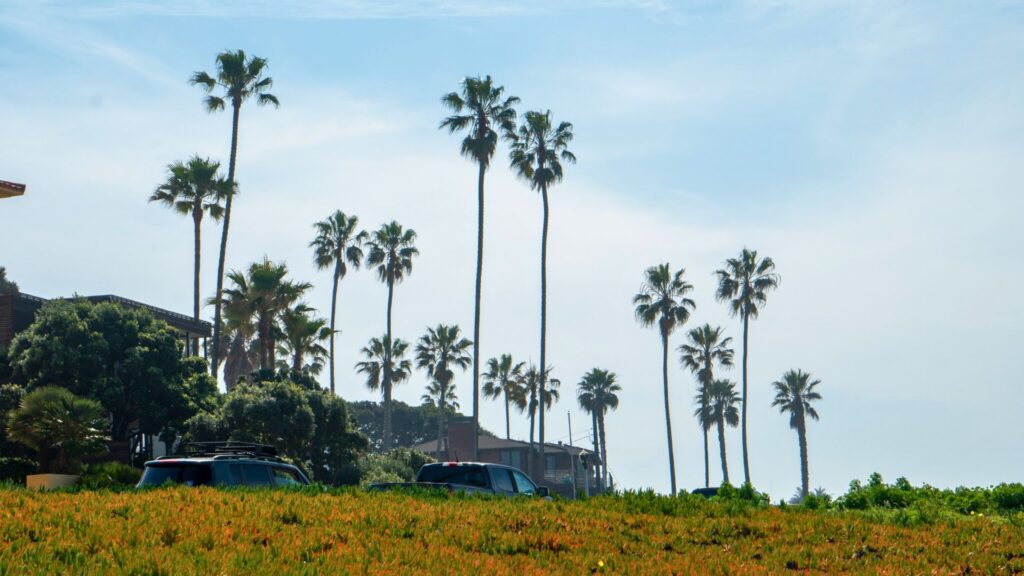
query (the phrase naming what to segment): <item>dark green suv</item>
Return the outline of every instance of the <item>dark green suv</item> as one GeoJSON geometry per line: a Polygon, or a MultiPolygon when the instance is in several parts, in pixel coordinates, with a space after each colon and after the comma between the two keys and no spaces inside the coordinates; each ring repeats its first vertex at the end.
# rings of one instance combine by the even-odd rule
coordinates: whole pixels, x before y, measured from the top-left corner
{"type": "Polygon", "coordinates": [[[275,487],[308,485],[309,481],[301,470],[278,457],[276,449],[269,446],[235,442],[205,442],[188,444],[183,455],[165,456],[145,463],[145,469],[137,487],[149,487],[176,484],[191,486],[230,486],[275,487]]]}

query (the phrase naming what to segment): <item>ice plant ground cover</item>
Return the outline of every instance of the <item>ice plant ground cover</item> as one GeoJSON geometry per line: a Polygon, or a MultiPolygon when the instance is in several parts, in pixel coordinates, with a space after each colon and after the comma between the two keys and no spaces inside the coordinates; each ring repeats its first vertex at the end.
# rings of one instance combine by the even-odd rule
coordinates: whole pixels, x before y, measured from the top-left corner
{"type": "Polygon", "coordinates": [[[688,498],[674,499],[645,494],[597,498],[579,502],[469,498],[363,492],[358,490],[243,491],[204,489],[163,489],[134,492],[76,492],[36,493],[10,488],[0,490],[0,574],[259,574],[263,573],[510,574],[711,574],[776,573],[794,571],[826,573],[991,574],[1024,572],[1024,530],[1018,517],[974,517],[909,520],[858,512],[760,508],[688,498]]]}

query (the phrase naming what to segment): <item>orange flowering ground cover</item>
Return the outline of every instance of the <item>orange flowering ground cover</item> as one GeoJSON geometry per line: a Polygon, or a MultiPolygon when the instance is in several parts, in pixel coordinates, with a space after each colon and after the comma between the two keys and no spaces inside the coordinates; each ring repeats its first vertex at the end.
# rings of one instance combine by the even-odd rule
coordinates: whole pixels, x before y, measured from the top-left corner
{"type": "Polygon", "coordinates": [[[510,500],[337,491],[265,492],[170,488],[137,492],[34,493],[17,489],[0,489],[0,574],[406,574],[752,574],[772,573],[991,574],[1024,573],[1024,530],[1006,519],[975,518],[904,527],[853,513],[732,507],[717,503],[643,495],[623,498],[597,498],[582,502],[510,500]]]}

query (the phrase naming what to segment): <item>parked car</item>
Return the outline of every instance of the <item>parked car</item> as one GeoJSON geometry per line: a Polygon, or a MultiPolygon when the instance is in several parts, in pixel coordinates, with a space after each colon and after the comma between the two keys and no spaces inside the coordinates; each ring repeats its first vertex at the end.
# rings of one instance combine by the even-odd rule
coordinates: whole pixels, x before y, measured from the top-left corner
{"type": "Polygon", "coordinates": [[[427,464],[421,467],[415,482],[407,483],[382,483],[369,485],[369,490],[380,491],[410,488],[442,489],[455,492],[548,498],[549,492],[547,487],[539,486],[523,472],[515,468],[498,464],[467,462],[443,462],[427,464]]]}
{"type": "Polygon", "coordinates": [[[232,442],[206,442],[189,444],[182,455],[166,456],[145,463],[145,468],[137,488],[176,484],[190,486],[231,486],[274,487],[308,485],[310,481],[299,468],[282,460],[273,447],[255,444],[232,442]]]}
{"type": "Polygon", "coordinates": [[[717,487],[709,487],[707,488],[700,488],[694,489],[691,493],[695,495],[699,495],[709,499],[716,496],[718,494],[719,488],[717,487]]]}

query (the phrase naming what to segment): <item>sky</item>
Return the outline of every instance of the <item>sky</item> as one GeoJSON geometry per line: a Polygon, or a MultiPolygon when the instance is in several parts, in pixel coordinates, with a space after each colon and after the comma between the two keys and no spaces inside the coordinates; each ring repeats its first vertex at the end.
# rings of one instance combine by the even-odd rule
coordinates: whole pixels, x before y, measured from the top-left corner
{"type": "MultiPolygon", "coordinates": [[[[836,495],[873,472],[942,487],[1020,481],[1024,471],[1021,443],[1024,381],[1020,374],[1024,225],[1024,5],[1012,1],[952,2],[752,0],[729,2],[647,0],[486,2],[475,0],[312,0],[308,1],[4,0],[0,4],[0,178],[29,185],[25,197],[0,201],[0,263],[25,292],[45,297],[112,293],[185,313],[191,310],[192,222],[146,200],[173,162],[197,154],[226,162],[229,148],[230,114],[207,114],[189,75],[212,68],[218,51],[240,48],[268,59],[280,108],[244,106],[227,267],[237,270],[264,256],[287,265],[295,279],[315,283],[307,301],[325,315],[330,311],[330,274],[316,271],[309,248],[313,223],[337,209],[356,215],[368,230],[393,219],[417,231],[421,255],[395,295],[394,334],[411,342],[437,323],[455,323],[472,334],[476,225],[476,166],[458,155],[459,138],[439,130],[442,97],[467,76],[490,74],[528,110],[546,110],[574,125],[577,162],[551,191],[547,355],[563,394],[549,415],[548,439],[575,442],[589,445],[590,421],[575,403],[575,384],[592,367],[612,370],[621,384],[620,407],[606,418],[611,473],[623,487],[669,490],[659,335],[636,324],[631,303],[647,267],[664,262],[686,270],[697,306],[690,322],[671,339],[670,402],[680,486],[703,486],[702,436],[692,413],[696,382],[677,362],[685,330],[709,322],[740,341],[741,325],[714,296],[714,271],[746,246],[774,259],[782,281],[750,329],[749,430],[752,480],[776,500],[793,495],[800,481],[797,435],[771,404],[771,384],[789,369],[803,369],[821,381],[820,421],[809,423],[810,483],[836,495]]],[[[538,361],[541,198],[510,171],[503,146],[488,173],[481,354],[538,361]]],[[[344,279],[339,292],[338,392],[349,400],[377,399],[352,367],[367,340],[384,332],[386,291],[373,274],[361,270],[344,279]]],[[[215,283],[217,226],[204,224],[203,292],[210,295],[215,283]]],[[[427,379],[421,371],[395,391],[396,399],[418,404],[427,379]]],[[[739,431],[726,431],[731,478],[743,478],[739,431]]],[[[481,424],[497,432],[504,426],[503,406],[485,400],[481,424]]],[[[455,384],[465,412],[472,408],[471,374],[459,373],[455,384]]],[[[528,437],[528,420],[514,413],[512,436],[528,437]]],[[[711,483],[721,479],[716,444],[712,443],[711,483]]],[[[739,381],[738,368],[720,375],[739,381]]]]}

